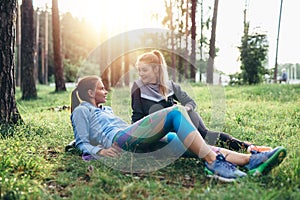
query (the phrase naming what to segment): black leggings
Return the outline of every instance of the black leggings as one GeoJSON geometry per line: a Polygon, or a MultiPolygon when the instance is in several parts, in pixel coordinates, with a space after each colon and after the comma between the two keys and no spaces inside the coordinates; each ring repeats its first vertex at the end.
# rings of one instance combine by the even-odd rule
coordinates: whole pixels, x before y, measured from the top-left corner
{"type": "Polygon", "coordinates": [[[250,145],[246,143],[234,138],[228,134],[227,133],[219,132],[208,130],[199,114],[194,111],[189,111],[188,113],[193,123],[207,143],[208,144],[233,150],[238,151],[246,149],[250,145]]]}

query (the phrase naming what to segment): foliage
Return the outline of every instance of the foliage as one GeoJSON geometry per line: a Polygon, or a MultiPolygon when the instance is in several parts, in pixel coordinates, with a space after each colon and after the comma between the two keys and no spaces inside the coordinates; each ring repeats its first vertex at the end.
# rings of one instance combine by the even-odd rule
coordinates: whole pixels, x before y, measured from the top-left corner
{"type": "Polygon", "coordinates": [[[82,59],[85,59],[89,54],[100,42],[100,35],[91,24],[84,20],[80,20],[72,16],[71,13],[66,13],[62,15],[61,22],[62,30],[63,50],[65,58],[69,60],[69,62],[75,65],[79,65],[82,59]]]}
{"type": "MultiPolygon", "coordinates": [[[[182,158],[164,168],[154,172],[143,174],[136,174],[124,173],[110,168],[97,161],[84,162],[76,151],[65,152],[65,147],[73,138],[72,128],[70,123],[69,96],[72,88],[68,88],[68,92],[54,93],[51,87],[38,85],[38,99],[30,101],[21,100],[21,91],[17,88],[17,101],[19,109],[25,124],[7,129],[1,128],[0,148],[0,199],[139,199],[245,199],[249,200],[264,199],[299,199],[300,181],[299,135],[300,127],[300,85],[275,85],[269,84],[254,86],[230,87],[223,88],[226,95],[226,121],[221,131],[225,131],[238,138],[273,147],[280,145],[285,146],[288,151],[288,155],[281,165],[273,170],[270,174],[262,177],[248,177],[233,184],[226,184],[206,178],[203,171],[203,162],[192,159],[182,158]]],[[[207,124],[211,127],[211,122],[213,103],[210,90],[203,85],[191,84],[183,86],[198,104],[197,110],[207,124]]],[[[107,105],[112,106],[117,115],[130,122],[131,111],[130,104],[130,92],[128,87],[124,88],[116,88],[111,91],[107,105]]]]}
{"type": "MultiPolygon", "coordinates": [[[[83,60],[89,58],[90,54],[98,47],[100,46],[108,40],[112,38],[106,27],[102,27],[101,30],[97,30],[87,21],[74,17],[71,13],[67,12],[61,14],[60,22],[61,26],[62,44],[62,50],[65,61],[64,61],[64,70],[66,81],[70,81],[74,79],[74,74],[82,65],[83,60]]],[[[43,70],[41,65],[45,65],[44,61],[48,63],[48,76],[49,82],[54,82],[54,67],[53,44],[52,29],[53,31],[52,22],[52,13],[48,11],[35,10],[35,14],[39,13],[39,42],[38,46],[39,50],[39,56],[38,60],[39,70],[39,83],[44,83],[43,79],[44,75],[40,75],[43,70]],[[45,19],[46,13],[48,16],[48,54],[47,59],[42,60],[45,52],[45,39],[46,35],[45,30],[45,19]]],[[[186,38],[190,44],[189,30],[186,37],[185,28],[185,24],[186,6],[184,1],[176,1],[173,8],[174,10],[174,21],[173,26],[175,27],[174,40],[174,48],[175,53],[180,52],[186,52],[186,38]]],[[[169,49],[169,52],[172,52],[170,45],[170,35],[159,35],[160,33],[155,34],[147,33],[147,30],[138,42],[141,47],[147,46],[149,40],[151,45],[156,48],[164,47],[164,49],[169,49]]],[[[207,60],[208,45],[209,41],[205,36],[209,28],[210,18],[205,22],[203,22],[203,28],[200,40],[196,42],[202,45],[201,50],[203,55],[201,57],[204,61],[207,60]]],[[[190,64],[185,60],[186,56],[179,57],[176,57],[174,66],[176,66],[178,71],[182,71],[184,67],[190,64]]],[[[117,43],[117,45],[111,45],[110,50],[113,51],[122,46],[117,43]]],[[[171,59],[168,54],[166,58],[171,67],[171,59]]],[[[166,17],[165,25],[170,23],[166,17]]],[[[196,55],[200,48],[196,46],[196,55]]],[[[181,55],[186,55],[186,53],[181,53],[181,55]]],[[[111,52],[106,51],[108,55],[111,52]]],[[[204,67],[199,70],[203,71],[204,67]]],[[[195,63],[199,63],[198,59],[195,63]]],[[[178,73],[179,79],[180,77],[180,73],[178,73]]],[[[113,80],[112,76],[109,80],[113,80]]],[[[135,60],[130,62],[135,63],[135,60]]],[[[197,68],[200,65],[196,64],[197,68]]],[[[158,12],[157,15],[161,15],[158,12]]],[[[186,73],[189,75],[192,73],[186,73]]]]}
{"type": "Polygon", "coordinates": [[[73,64],[72,64],[70,60],[64,59],[64,73],[65,81],[68,82],[75,82],[77,77],[78,67],[77,65],[73,64]]]}
{"type": "Polygon", "coordinates": [[[230,78],[229,85],[243,85],[243,82],[242,73],[237,72],[234,74],[230,74],[229,76],[230,78]]]}
{"type": "Polygon", "coordinates": [[[267,39],[265,34],[259,34],[255,33],[254,35],[250,35],[246,34],[242,37],[242,45],[243,46],[239,47],[241,54],[240,56],[242,65],[241,66],[243,81],[244,84],[257,84],[262,82],[262,78],[265,73],[264,64],[266,60],[267,53],[268,49],[268,44],[267,39]]]}

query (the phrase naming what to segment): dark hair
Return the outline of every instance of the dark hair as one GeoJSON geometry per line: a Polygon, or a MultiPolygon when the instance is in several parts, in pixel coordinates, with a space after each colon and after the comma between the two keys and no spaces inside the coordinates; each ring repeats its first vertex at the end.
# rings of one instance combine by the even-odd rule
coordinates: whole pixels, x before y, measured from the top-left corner
{"type": "Polygon", "coordinates": [[[100,77],[96,76],[87,76],[82,78],[81,78],[77,84],[76,88],[72,91],[71,96],[71,112],[83,101],[85,101],[90,102],[90,98],[88,92],[88,90],[95,90],[96,86],[99,81],[101,81],[100,77]]]}

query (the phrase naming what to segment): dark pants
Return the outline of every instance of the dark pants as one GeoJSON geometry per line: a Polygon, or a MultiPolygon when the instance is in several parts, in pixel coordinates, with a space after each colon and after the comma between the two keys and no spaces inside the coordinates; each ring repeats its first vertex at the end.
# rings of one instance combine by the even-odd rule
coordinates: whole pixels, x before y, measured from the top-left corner
{"type": "Polygon", "coordinates": [[[228,134],[227,133],[219,132],[208,130],[208,129],[205,125],[200,115],[194,111],[189,111],[188,113],[193,123],[207,143],[211,145],[222,147],[233,150],[238,151],[247,148],[249,145],[239,140],[234,138],[228,134]]]}

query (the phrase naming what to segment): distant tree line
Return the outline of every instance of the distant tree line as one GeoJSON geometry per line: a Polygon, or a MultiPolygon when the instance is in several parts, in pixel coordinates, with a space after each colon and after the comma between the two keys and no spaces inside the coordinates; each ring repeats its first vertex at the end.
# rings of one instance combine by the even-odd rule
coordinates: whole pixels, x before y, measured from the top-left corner
{"type": "MultiPolygon", "coordinates": [[[[130,84],[130,69],[134,67],[136,56],[151,47],[161,49],[165,56],[170,69],[171,78],[176,81],[186,80],[194,82],[198,71],[201,81],[201,74],[206,72],[208,85],[212,83],[214,68],[214,59],[217,55],[219,49],[215,46],[218,8],[218,0],[214,1],[212,10],[207,0],[164,0],[166,10],[165,15],[161,22],[168,31],[163,34],[147,31],[133,42],[129,32],[115,38],[110,36],[105,26],[98,33],[88,22],[77,18],[68,13],[59,14],[57,0],[52,0],[52,9],[33,9],[32,0],[23,0],[20,6],[16,0],[1,0],[0,14],[7,17],[1,19],[1,48],[2,55],[0,76],[6,84],[1,84],[1,96],[8,98],[1,105],[1,120],[17,122],[19,118],[14,99],[15,86],[20,86],[22,93],[22,99],[33,99],[37,98],[36,84],[47,84],[55,81],[55,91],[66,91],[65,82],[76,81],[81,73],[95,73],[101,76],[107,88],[130,84]],[[214,12],[204,17],[204,8],[214,12]],[[195,24],[200,19],[200,30],[195,24]],[[202,16],[197,18],[199,11],[202,16]],[[210,37],[206,36],[210,30],[210,37]],[[132,44],[136,47],[134,51],[132,44]],[[101,54],[92,54],[97,52],[101,54]]],[[[245,19],[244,24],[245,28],[240,47],[241,73],[235,75],[240,79],[239,84],[257,84],[262,82],[262,76],[267,73],[273,73],[264,68],[268,49],[268,43],[266,35],[259,33],[249,34],[249,23],[245,19]]]]}

